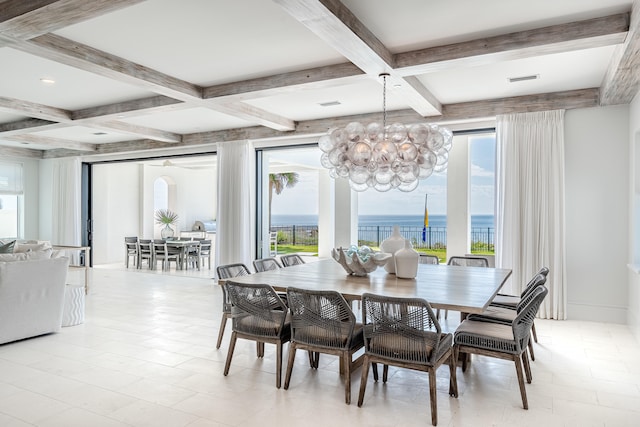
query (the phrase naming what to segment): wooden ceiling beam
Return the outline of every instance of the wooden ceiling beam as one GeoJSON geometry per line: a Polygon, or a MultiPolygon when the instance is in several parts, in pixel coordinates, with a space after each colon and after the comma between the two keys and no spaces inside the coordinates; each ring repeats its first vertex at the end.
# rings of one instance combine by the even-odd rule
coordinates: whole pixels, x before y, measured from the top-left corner
{"type": "Polygon", "coordinates": [[[47,33],[123,8],[139,3],[145,0],[5,0],[0,2],[0,33],[19,39],[26,40],[47,33]]]}
{"type": "Polygon", "coordinates": [[[600,97],[601,105],[610,105],[630,103],[636,95],[640,89],[640,0],[635,0],[632,6],[631,19],[628,34],[623,44],[617,47],[615,51],[604,78],[600,91],[600,97]]]}
{"type": "Polygon", "coordinates": [[[96,152],[96,144],[91,144],[49,137],[32,134],[24,134],[22,135],[16,135],[6,138],[6,139],[19,142],[44,146],[48,146],[58,148],[64,148],[86,152],[96,152]]]}
{"type": "Polygon", "coordinates": [[[61,127],[66,127],[67,125],[52,121],[33,118],[29,118],[12,122],[0,124],[0,138],[16,134],[29,133],[39,131],[52,130],[61,127]]]}
{"type": "Polygon", "coordinates": [[[205,99],[214,99],[226,102],[233,100],[239,101],[295,92],[302,90],[312,90],[332,88],[346,85],[369,78],[360,68],[349,62],[344,63],[269,76],[207,87],[203,89],[203,95],[205,99]]]}
{"type": "Polygon", "coordinates": [[[17,99],[5,97],[0,97],[0,110],[11,113],[16,113],[34,118],[53,121],[67,121],[71,120],[71,114],[69,111],[53,107],[17,99]]]}
{"type": "Polygon", "coordinates": [[[71,116],[73,120],[92,119],[112,120],[139,116],[162,111],[173,111],[192,107],[191,105],[180,100],[162,95],[157,96],[116,103],[72,111],[71,116]]]}
{"type": "Polygon", "coordinates": [[[623,13],[614,15],[563,24],[458,43],[396,54],[394,60],[396,67],[396,72],[402,75],[416,75],[445,70],[453,67],[482,65],[511,60],[618,44],[623,42],[629,29],[629,13],[623,13]]]}
{"type": "Polygon", "coordinates": [[[43,157],[43,150],[28,149],[16,147],[0,146],[0,157],[4,158],[7,157],[25,158],[42,159],[43,157]]]}
{"type": "MultiPolygon", "coordinates": [[[[101,130],[114,131],[127,134],[135,135],[138,137],[155,139],[159,141],[176,143],[181,142],[181,135],[156,129],[148,128],[114,120],[108,120],[92,118],[80,119],[72,120],[74,115],[72,112],[40,104],[31,103],[27,101],[4,97],[0,97],[0,111],[4,111],[26,115],[36,119],[47,120],[46,125],[57,121],[56,129],[74,126],[84,126],[101,130]]],[[[26,134],[34,132],[41,132],[45,130],[51,130],[51,125],[46,129],[43,128],[43,123],[39,121],[29,121],[31,122],[20,121],[21,125],[18,132],[15,128],[10,135],[26,134]]],[[[5,137],[9,136],[10,134],[0,131],[0,136],[5,137]]]]}
{"type": "Polygon", "coordinates": [[[198,86],[104,52],[54,34],[47,34],[28,41],[13,40],[11,46],[22,51],[42,57],[86,71],[123,82],[135,85],[144,89],[201,107],[208,108],[279,130],[291,130],[295,128],[295,123],[291,120],[258,108],[237,103],[216,103],[203,99],[202,89],[198,86]]]}
{"type": "MultiPolygon", "coordinates": [[[[443,115],[426,119],[411,109],[388,111],[387,116],[388,121],[398,121],[406,124],[423,122],[438,123],[447,123],[472,119],[492,118],[500,114],[595,107],[599,102],[598,88],[589,89],[477,101],[464,103],[443,105],[443,115]]],[[[365,123],[380,120],[379,112],[357,115],[298,122],[295,132],[281,132],[260,126],[199,133],[184,135],[181,146],[189,146],[210,145],[222,141],[251,140],[260,140],[270,138],[280,138],[321,135],[334,127],[343,127],[354,121],[365,123]]],[[[95,154],[110,154],[141,151],[174,147],[175,145],[149,140],[135,140],[99,145],[95,154]]],[[[75,154],[63,150],[50,150],[45,153],[44,157],[63,157],[75,154]]]]}
{"type": "Polygon", "coordinates": [[[345,6],[339,0],[310,0],[302,2],[298,0],[274,0],[288,13],[319,37],[326,43],[370,76],[376,77],[381,73],[390,73],[393,85],[400,85],[396,90],[401,92],[408,105],[424,116],[440,113],[441,106],[435,97],[417,80],[410,82],[405,81],[404,77],[393,70],[396,68],[394,56],[372,32],[345,6]]]}
{"type": "Polygon", "coordinates": [[[87,119],[75,124],[83,125],[106,131],[113,131],[119,133],[133,135],[139,138],[141,137],[163,142],[174,143],[180,143],[182,140],[182,135],[157,129],[149,128],[128,123],[120,121],[104,121],[93,119],[87,119]]]}

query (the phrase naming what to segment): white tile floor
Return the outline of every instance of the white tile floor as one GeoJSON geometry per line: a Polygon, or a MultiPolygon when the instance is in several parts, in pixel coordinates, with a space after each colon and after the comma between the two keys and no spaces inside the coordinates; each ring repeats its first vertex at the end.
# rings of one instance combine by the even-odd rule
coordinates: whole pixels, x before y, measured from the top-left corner
{"type": "MultiPolygon", "coordinates": [[[[86,319],[83,325],[65,328],[59,333],[0,346],[0,426],[90,427],[133,426],[321,426],[334,425],[401,426],[430,426],[427,374],[391,368],[388,384],[374,383],[370,376],[363,408],[356,407],[360,370],[352,378],[352,405],[344,405],[343,385],[337,373],[338,365],[336,358],[322,355],[320,370],[310,370],[305,357],[297,357],[290,390],[275,389],[274,348],[267,345],[264,360],[255,358],[255,344],[239,341],[228,378],[222,375],[230,331],[229,324],[221,350],[214,349],[221,311],[221,293],[208,271],[168,273],[110,268],[94,268],[91,289],[86,301],[86,319]]],[[[438,371],[439,426],[637,426],[640,415],[640,366],[637,362],[640,347],[625,326],[590,322],[537,320],[540,343],[535,346],[537,360],[532,363],[533,383],[527,386],[530,410],[522,410],[513,364],[498,360],[476,357],[466,374],[458,370],[459,399],[448,397],[448,372],[446,366],[438,371]]],[[[450,313],[445,328],[455,330],[457,313],[450,313]]]]}

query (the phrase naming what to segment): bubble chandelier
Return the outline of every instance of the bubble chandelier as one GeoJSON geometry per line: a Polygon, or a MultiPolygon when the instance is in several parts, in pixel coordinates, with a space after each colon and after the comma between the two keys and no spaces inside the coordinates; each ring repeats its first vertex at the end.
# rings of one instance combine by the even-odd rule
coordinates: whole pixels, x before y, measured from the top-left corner
{"type": "Polygon", "coordinates": [[[321,159],[322,166],[330,170],[330,177],[335,178],[340,177],[349,179],[350,188],[360,192],[372,188],[383,193],[395,188],[406,193],[416,189],[420,180],[427,178],[434,172],[443,172],[447,167],[449,151],[452,145],[452,131],[434,124],[415,124],[407,126],[400,123],[386,124],[386,79],[389,74],[384,73],[380,75],[383,79],[383,123],[373,122],[366,125],[353,121],[343,128],[332,129],[318,140],[319,147],[323,152],[321,159]]]}

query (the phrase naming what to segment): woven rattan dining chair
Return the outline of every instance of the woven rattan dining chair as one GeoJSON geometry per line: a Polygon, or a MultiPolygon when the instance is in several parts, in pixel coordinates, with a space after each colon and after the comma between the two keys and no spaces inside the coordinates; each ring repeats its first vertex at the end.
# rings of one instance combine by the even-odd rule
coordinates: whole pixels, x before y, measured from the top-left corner
{"type": "Polygon", "coordinates": [[[298,265],[305,264],[305,261],[302,259],[300,255],[296,254],[291,254],[287,255],[283,255],[280,257],[282,263],[284,267],[288,267],[298,265]]]}
{"type": "MultiPolygon", "coordinates": [[[[492,301],[490,305],[491,306],[510,308],[514,311],[521,300],[536,284],[536,280],[537,274],[543,275],[546,278],[549,272],[549,268],[543,266],[534,277],[529,282],[525,287],[519,296],[498,293],[496,297],[492,301]]],[[[538,342],[537,334],[535,325],[535,321],[532,326],[532,334],[534,342],[538,342]]],[[[532,355],[532,360],[534,360],[533,353],[532,355]]]]}
{"type": "MultiPolygon", "coordinates": [[[[510,324],[505,324],[467,319],[460,324],[454,335],[454,356],[457,360],[460,353],[477,354],[501,359],[510,360],[514,362],[518,379],[523,408],[528,410],[528,404],[523,375],[523,364],[527,382],[531,383],[531,371],[526,351],[530,337],[531,326],[536,315],[539,307],[548,292],[546,286],[538,286],[532,292],[532,297],[510,324]]],[[[463,373],[467,369],[466,357],[463,363],[463,373]]]]}
{"type": "MultiPolygon", "coordinates": [[[[234,277],[250,275],[251,273],[246,264],[238,263],[221,265],[216,268],[218,279],[229,279],[234,277]]],[[[227,319],[231,317],[231,304],[228,295],[224,286],[222,286],[223,304],[222,317],[217,342],[216,349],[220,348],[226,325],[227,319]]]]}
{"type": "MultiPolygon", "coordinates": [[[[463,256],[453,256],[448,259],[447,265],[454,266],[479,267],[490,267],[487,259],[483,257],[463,256]]],[[[444,309],[444,318],[447,319],[448,315],[448,310],[444,309]]],[[[440,309],[437,309],[437,317],[440,318],[440,309]]]]}
{"type": "MultiPolygon", "coordinates": [[[[523,294],[522,298],[515,308],[495,306],[489,306],[484,312],[477,314],[470,314],[467,318],[471,320],[475,320],[499,323],[507,324],[511,324],[515,318],[526,305],[533,297],[533,291],[536,287],[544,285],[546,282],[546,276],[538,273],[529,283],[527,286],[527,292],[523,294]]],[[[532,361],[536,360],[532,343],[532,342],[530,339],[528,343],[529,354],[532,361]]],[[[532,322],[532,335],[535,327],[535,322],[532,322]]]]}
{"type": "Polygon", "coordinates": [[[449,333],[443,333],[436,317],[429,303],[423,299],[388,297],[366,293],[362,295],[365,350],[359,396],[358,406],[362,406],[366,388],[369,364],[378,363],[428,372],[430,395],[432,424],[437,425],[436,371],[444,363],[449,364],[450,376],[449,395],[458,397],[455,360],[452,349],[453,336],[449,333]]]}
{"type": "MultiPolygon", "coordinates": [[[[351,376],[352,370],[361,360],[352,361],[353,354],[363,347],[363,340],[362,325],[357,323],[349,304],[340,293],[333,291],[317,291],[305,290],[293,287],[288,287],[287,292],[288,304],[291,311],[291,323],[292,335],[289,351],[287,369],[285,379],[284,388],[288,390],[297,349],[304,349],[315,354],[321,353],[335,355],[340,357],[341,373],[344,377],[345,385],[345,403],[350,405],[351,397],[351,376]]],[[[316,358],[314,368],[318,367],[316,358]]]]}
{"type": "Polygon", "coordinates": [[[419,257],[419,261],[417,261],[421,264],[431,264],[436,265],[440,263],[439,259],[438,257],[434,255],[424,254],[421,253],[419,257]]]}
{"type": "Polygon", "coordinates": [[[282,358],[283,344],[289,341],[291,336],[290,323],[287,319],[288,308],[269,284],[242,284],[231,281],[227,281],[224,286],[231,302],[232,322],[233,330],[225,364],[224,375],[228,375],[236,342],[238,338],[254,341],[258,344],[258,348],[262,350],[257,357],[264,357],[264,343],[276,344],[276,387],[281,388],[282,358]]]}
{"type": "Polygon", "coordinates": [[[267,258],[257,259],[252,262],[256,272],[259,272],[275,270],[282,268],[279,262],[275,258],[269,257],[271,258],[267,258]]]}
{"type": "Polygon", "coordinates": [[[138,245],[138,238],[134,236],[135,237],[125,237],[125,265],[127,269],[129,266],[129,259],[132,258],[133,260],[133,266],[136,267],[139,261],[138,256],[139,258],[138,245]]]}

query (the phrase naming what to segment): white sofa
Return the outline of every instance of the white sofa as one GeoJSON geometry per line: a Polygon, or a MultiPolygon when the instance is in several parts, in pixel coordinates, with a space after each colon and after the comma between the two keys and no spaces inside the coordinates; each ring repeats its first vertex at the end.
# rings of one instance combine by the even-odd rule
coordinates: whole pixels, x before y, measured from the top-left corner
{"type": "Polygon", "coordinates": [[[9,254],[15,257],[0,256],[0,344],[53,332],[60,332],[63,314],[66,281],[69,262],[68,257],[59,257],[51,258],[51,248],[47,251],[15,254],[9,254]],[[8,260],[14,257],[18,260],[8,260]]]}

